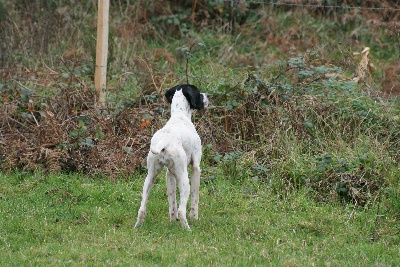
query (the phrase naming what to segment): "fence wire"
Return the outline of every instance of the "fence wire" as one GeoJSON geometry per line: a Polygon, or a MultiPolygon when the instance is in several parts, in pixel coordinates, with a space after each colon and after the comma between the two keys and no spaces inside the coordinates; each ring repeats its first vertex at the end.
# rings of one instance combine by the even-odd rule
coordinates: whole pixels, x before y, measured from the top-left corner
{"type": "MultiPolygon", "coordinates": [[[[224,2],[231,2],[232,4],[239,3],[240,3],[263,4],[273,6],[285,6],[292,7],[315,8],[323,8],[346,9],[356,9],[361,10],[382,11],[400,11],[400,7],[391,8],[389,7],[372,7],[352,6],[347,4],[339,5],[338,4],[334,5],[312,4],[289,2],[272,2],[265,0],[221,0],[224,2]]],[[[364,2],[374,1],[376,0],[364,0],[364,2]]]]}

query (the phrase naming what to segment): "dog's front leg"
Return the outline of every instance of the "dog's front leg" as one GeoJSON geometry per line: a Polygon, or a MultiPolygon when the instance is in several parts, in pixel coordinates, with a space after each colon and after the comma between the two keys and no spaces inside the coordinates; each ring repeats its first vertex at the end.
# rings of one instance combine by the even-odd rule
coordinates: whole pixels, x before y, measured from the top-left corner
{"type": "Polygon", "coordinates": [[[177,211],[176,192],[176,179],[174,175],[168,169],[166,174],[167,192],[169,205],[169,209],[170,221],[176,221],[177,219],[177,211]]]}
{"type": "Polygon", "coordinates": [[[199,200],[200,180],[200,175],[201,171],[199,166],[193,165],[192,171],[191,182],[191,209],[189,215],[190,218],[197,220],[198,218],[198,206],[199,200]]]}

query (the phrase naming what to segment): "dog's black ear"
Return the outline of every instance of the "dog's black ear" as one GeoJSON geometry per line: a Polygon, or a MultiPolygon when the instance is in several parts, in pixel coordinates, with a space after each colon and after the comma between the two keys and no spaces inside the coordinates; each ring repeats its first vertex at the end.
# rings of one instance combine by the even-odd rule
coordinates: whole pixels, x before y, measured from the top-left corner
{"type": "Polygon", "coordinates": [[[167,98],[168,103],[170,103],[171,105],[173,97],[177,89],[178,90],[179,90],[181,86],[182,85],[178,85],[174,87],[173,87],[166,91],[168,92],[165,93],[165,97],[167,98]]]}
{"type": "Polygon", "coordinates": [[[200,91],[196,86],[188,84],[186,84],[181,86],[184,95],[190,104],[190,107],[193,109],[197,109],[199,110],[204,109],[204,101],[203,96],[200,92],[200,91]]]}

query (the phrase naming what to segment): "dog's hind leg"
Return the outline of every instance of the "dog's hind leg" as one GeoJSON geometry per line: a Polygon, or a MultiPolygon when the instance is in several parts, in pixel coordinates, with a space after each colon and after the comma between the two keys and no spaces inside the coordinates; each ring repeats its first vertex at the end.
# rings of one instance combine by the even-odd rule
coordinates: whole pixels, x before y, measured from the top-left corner
{"type": "Polygon", "coordinates": [[[173,173],[168,170],[167,171],[166,176],[167,192],[169,205],[169,209],[170,221],[176,221],[177,219],[177,211],[176,192],[176,179],[173,173]]]}
{"type": "Polygon", "coordinates": [[[180,195],[180,202],[178,210],[178,216],[179,220],[181,223],[182,227],[188,230],[190,230],[190,228],[187,221],[186,214],[186,208],[190,192],[190,186],[189,182],[188,173],[186,169],[178,175],[177,173],[177,178],[179,187],[180,195]]]}
{"type": "Polygon", "coordinates": [[[177,151],[176,156],[172,164],[168,167],[171,172],[175,175],[176,181],[178,184],[180,196],[180,201],[178,209],[178,218],[182,225],[184,229],[190,230],[189,224],[188,224],[186,216],[186,208],[188,200],[190,193],[190,186],[187,168],[187,160],[185,152],[182,147],[182,149],[177,151]]]}
{"type": "Polygon", "coordinates": [[[161,171],[163,166],[155,159],[153,154],[151,153],[150,152],[147,159],[148,173],[143,186],[142,199],[140,208],[139,208],[137,220],[135,225],[135,229],[141,226],[144,220],[146,213],[146,206],[150,192],[151,189],[155,182],[157,176],[160,172],[161,171]]]}

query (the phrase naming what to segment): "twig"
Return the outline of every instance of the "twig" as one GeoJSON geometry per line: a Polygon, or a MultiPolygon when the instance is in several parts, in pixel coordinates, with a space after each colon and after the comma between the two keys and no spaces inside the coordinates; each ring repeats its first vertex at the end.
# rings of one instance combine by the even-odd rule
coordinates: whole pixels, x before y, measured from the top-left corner
{"type": "Polygon", "coordinates": [[[18,81],[14,79],[10,80],[16,83],[22,87],[23,88],[27,90],[31,90],[29,88],[23,85],[18,81]]]}
{"type": "Polygon", "coordinates": [[[58,75],[59,73],[51,69],[44,61],[42,57],[42,55],[40,55],[42,59],[42,63],[51,73],[49,74],[54,75],[58,75]]]}
{"type": "Polygon", "coordinates": [[[197,4],[197,0],[195,0],[192,6],[192,13],[191,18],[193,26],[195,23],[195,12],[197,4]]]}
{"type": "Polygon", "coordinates": [[[67,65],[63,58],[61,56],[60,59],[61,61],[67,69],[68,71],[72,76],[81,86],[81,87],[85,87],[85,86],[81,80],[79,79],[78,78],[67,65]]]}
{"type": "Polygon", "coordinates": [[[380,224],[380,218],[382,215],[380,213],[380,205],[382,198],[381,190],[379,190],[379,194],[378,199],[379,197],[378,206],[378,207],[374,224],[374,229],[370,239],[372,241],[376,241],[376,238],[377,240],[379,234],[376,232],[378,231],[377,228],[379,228],[380,224]]]}
{"type": "Polygon", "coordinates": [[[30,111],[31,114],[34,119],[34,121],[35,121],[37,126],[39,127],[40,126],[37,120],[32,111],[30,111]]]}
{"type": "MultiPolygon", "coordinates": [[[[188,71],[189,67],[189,57],[186,57],[186,81],[188,85],[189,83],[189,75],[188,71]]],[[[192,49],[196,43],[195,41],[190,47],[189,50],[189,52],[190,54],[192,49]]]]}
{"type": "Polygon", "coordinates": [[[345,223],[345,225],[348,225],[350,220],[353,216],[355,212],[355,208],[354,207],[351,213],[345,223]]]}
{"type": "MultiPolygon", "coordinates": [[[[14,119],[9,116],[8,115],[8,119],[16,123],[25,128],[29,130],[30,128],[18,121],[14,119]]],[[[11,128],[10,124],[9,127],[10,128],[11,128]]]]}

